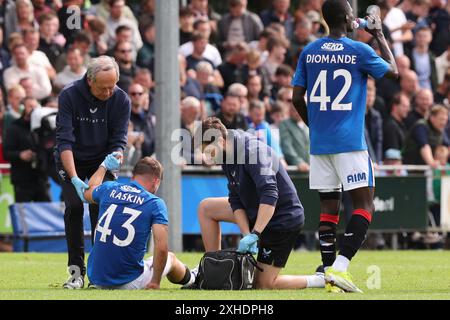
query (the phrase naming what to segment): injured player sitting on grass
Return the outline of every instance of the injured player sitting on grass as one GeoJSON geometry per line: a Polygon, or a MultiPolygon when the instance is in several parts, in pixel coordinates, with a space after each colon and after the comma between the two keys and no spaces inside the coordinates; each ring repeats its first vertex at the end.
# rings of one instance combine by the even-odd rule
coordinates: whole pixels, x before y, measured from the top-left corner
{"type": "Polygon", "coordinates": [[[121,162],[111,153],[105,159],[96,172],[89,181],[89,187],[84,194],[86,200],[91,203],[97,203],[100,207],[99,219],[96,227],[93,247],[89,257],[87,271],[91,284],[100,289],[159,289],[162,277],[166,276],[170,282],[182,285],[189,285],[195,282],[196,270],[190,271],[173,253],[168,251],[168,230],[167,207],[163,200],[154,195],[161,183],[163,172],[163,166],[156,160],[147,156],[140,160],[133,169],[133,175],[131,181],[127,183],[121,183],[113,181],[102,183],[104,177],[107,170],[118,170],[121,162]],[[154,256],[144,260],[144,256],[147,251],[147,244],[153,232],[154,240],[154,256]]]}

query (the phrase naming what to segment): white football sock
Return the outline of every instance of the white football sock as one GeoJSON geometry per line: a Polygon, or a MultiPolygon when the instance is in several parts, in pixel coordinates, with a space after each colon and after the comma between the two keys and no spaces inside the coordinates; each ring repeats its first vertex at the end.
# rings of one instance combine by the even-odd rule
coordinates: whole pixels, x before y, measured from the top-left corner
{"type": "Polygon", "coordinates": [[[309,275],[311,276],[306,276],[307,284],[307,288],[324,288],[325,286],[325,280],[323,276],[313,275],[309,275]]]}
{"type": "Polygon", "coordinates": [[[333,269],[339,272],[346,272],[348,268],[350,261],[346,257],[339,255],[338,255],[335,261],[332,266],[333,269]]]}

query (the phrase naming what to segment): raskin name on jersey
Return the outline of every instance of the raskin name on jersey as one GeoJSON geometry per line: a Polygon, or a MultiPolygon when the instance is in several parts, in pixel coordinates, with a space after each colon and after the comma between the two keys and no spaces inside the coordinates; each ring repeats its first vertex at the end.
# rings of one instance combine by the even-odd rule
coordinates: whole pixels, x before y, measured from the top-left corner
{"type": "Polygon", "coordinates": [[[111,198],[124,201],[131,203],[136,203],[134,204],[142,205],[144,202],[144,198],[137,195],[124,192],[117,192],[117,190],[112,190],[109,196],[111,198]]]}

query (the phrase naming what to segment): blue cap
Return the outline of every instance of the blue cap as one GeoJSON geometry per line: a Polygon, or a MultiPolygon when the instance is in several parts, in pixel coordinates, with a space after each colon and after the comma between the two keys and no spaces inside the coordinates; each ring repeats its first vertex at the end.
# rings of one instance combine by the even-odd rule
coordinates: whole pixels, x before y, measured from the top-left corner
{"type": "Polygon", "coordinates": [[[385,159],[400,160],[402,160],[401,150],[391,148],[385,151],[385,159]]]}

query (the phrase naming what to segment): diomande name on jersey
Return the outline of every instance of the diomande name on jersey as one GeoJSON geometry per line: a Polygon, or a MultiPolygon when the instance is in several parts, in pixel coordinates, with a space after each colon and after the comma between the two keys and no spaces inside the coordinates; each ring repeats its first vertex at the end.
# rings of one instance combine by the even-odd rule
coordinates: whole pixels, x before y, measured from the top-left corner
{"type": "Polygon", "coordinates": [[[369,75],[376,79],[381,78],[389,69],[389,65],[366,44],[349,39],[345,37],[338,39],[333,39],[325,37],[315,41],[304,48],[300,57],[292,83],[293,86],[300,86],[306,89],[308,116],[310,131],[310,151],[311,155],[331,154],[367,150],[364,134],[364,121],[366,105],[366,90],[367,76],[369,75]]]}

